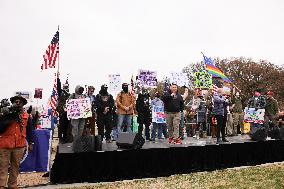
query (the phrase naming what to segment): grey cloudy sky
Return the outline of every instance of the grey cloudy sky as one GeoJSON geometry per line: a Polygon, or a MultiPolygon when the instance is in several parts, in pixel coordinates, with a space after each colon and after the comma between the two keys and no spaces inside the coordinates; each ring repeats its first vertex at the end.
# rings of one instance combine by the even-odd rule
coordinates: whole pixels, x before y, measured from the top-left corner
{"type": "Polygon", "coordinates": [[[33,92],[36,87],[44,88],[45,101],[50,94],[53,83],[53,70],[41,72],[40,67],[43,60],[42,56],[57,29],[57,25],[60,25],[60,71],[63,79],[70,73],[71,92],[76,84],[91,84],[97,87],[108,81],[107,74],[120,73],[124,81],[129,82],[131,74],[136,74],[138,69],[145,69],[156,70],[160,78],[172,71],[179,71],[188,64],[202,59],[201,50],[208,56],[225,58],[235,56],[243,56],[268,60],[275,64],[281,65],[284,56],[282,52],[284,40],[283,36],[284,32],[284,1],[280,0],[183,0],[176,1],[162,0],[107,0],[99,1],[91,0],[87,1],[55,0],[42,1],[38,0],[0,0],[0,51],[1,73],[0,85],[1,89],[0,98],[9,97],[16,91],[21,90],[33,92]]]}

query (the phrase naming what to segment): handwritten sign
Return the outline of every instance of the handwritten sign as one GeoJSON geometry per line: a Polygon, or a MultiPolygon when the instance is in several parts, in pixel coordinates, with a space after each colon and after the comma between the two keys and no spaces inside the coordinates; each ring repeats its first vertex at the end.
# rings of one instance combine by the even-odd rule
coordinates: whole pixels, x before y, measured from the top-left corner
{"type": "Polygon", "coordinates": [[[121,87],[122,83],[120,74],[109,74],[109,90],[112,92],[117,92],[121,90],[121,87]]]}
{"type": "Polygon", "coordinates": [[[174,83],[178,85],[179,86],[189,86],[187,87],[191,86],[189,84],[189,80],[186,73],[178,72],[171,72],[170,74],[169,81],[170,79],[170,83],[174,83]]]}
{"type": "Polygon", "coordinates": [[[261,109],[255,110],[255,108],[250,108],[246,107],[244,111],[245,114],[244,117],[245,122],[249,122],[258,123],[262,124],[264,121],[265,109],[261,109]]]}
{"type": "Polygon", "coordinates": [[[200,71],[202,72],[196,72],[194,76],[195,78],[195,88],[208,89],[212,88],[212,75],[205,71],[200,71]]]}
{"type": "Polygon", "coordinates": [[[138,73],[138,82],[139,86],[146,88],[155,88],[157,85],[157,72],[153,71],[145,70],[139,70],[138,73]]]}
{"type": "Polygon", "coordinates": [[[67,104],[67,115],[68,119],[74,119],[85,118],[92,117],[92,110],[91,105],[90,98],[84,98],[82,99],[72,99],[68,100],[66,104],[67,104]]]}
{"type": "Polygon", "coordinates": [[[152,111],[152,122],[159,123],[166,123],[166,117],[164,111],[164,107],[162,106],[153,106],[152,111]]]}

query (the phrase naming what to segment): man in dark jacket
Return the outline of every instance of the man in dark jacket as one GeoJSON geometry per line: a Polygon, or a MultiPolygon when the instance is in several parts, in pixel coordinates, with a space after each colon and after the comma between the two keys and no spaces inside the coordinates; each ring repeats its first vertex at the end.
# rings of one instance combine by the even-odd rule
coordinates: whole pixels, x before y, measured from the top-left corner
{"type": "Polygon", "coordinates": [[[102,85],[98,95],[96,95],[96,100],[95,102],[96,104],[97,120],[98,134],[102,136],[101,137],[102,141],[105,135],[106,141],[108,143],[112,142],[110,134],[112,129],[112,112],[114,108],[114,100],[112,95],[107,92],[108,87],[106,86],[108,85],[102,85]],[[104,131],[105,129],[105,133],[104,131]]]}
{"type": "Polygon", "coordinates": [[[184,102],[182,96],[178,93],[178,89],[176,84],[172,84],[170,87],[170,91],[164,93],[162,97],[162,101],[164,102],[164,107],[166,116],[166,120],[168,127],[169,139],[169,143],[179,144],[183,144],[179,136],[179,126],[181,118],[181,111],[183,111],[184,107],[184,102]]]}
{"type": "Polygon", "coordinates": [[[149,129],[151,122],[151,115],[150,100],[150,96],[145,89],[142,89],[142,94],[139,94],[136,103],[136,110],[138,114],[137,123],[138,121],[139,125],[138,134],[142,135],[143,129],[143,125],[145,125],[145,134],[146,140],[150,140],[150,129],[149,129]]]}
{"type": "Polygon", "coordinates": [[[60,91],[58,100],[58,104],[56,108],[56,110],[59,114],[59,118],[58,133],[59,142],[62,143],[71,142],[71,131],[70,122],[67,117],[66,101],[69,97],[70,96],[69,89],[69,85],[64,83],[62,91],[60,91]]]}
{"type": "Polygon", "coordinates": [[[277,100],[273,97],[273,93],[272,91],[268,91],[267,96],[267,101],[265,109],[265,121],[267,124],[270,120],[274,125],[277,125],[276,117],[279,112],[279,109],[277,100]]]}

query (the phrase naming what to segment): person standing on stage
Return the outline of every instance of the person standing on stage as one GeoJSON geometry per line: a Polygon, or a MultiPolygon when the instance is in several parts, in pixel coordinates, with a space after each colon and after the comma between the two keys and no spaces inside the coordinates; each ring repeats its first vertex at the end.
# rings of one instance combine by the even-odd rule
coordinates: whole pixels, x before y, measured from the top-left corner
{"type": "MultiPolygon", "coordinates": [[[[76,119],[72,119],[70,120],[72,128],[73,142],[73,151],[75,151],[78,149],[75,149],[77,145],[76,144],[79,138],[82,136],[84,129],[86,121],[86,118],[80,118],[76,119]]],[[[86,95],[83,94],[84,90],[83,86],[77,85],[75,89],[75,93],[72,93],[69,98],[68,100],[73,99],[81,99],[86,98],[86,95]]]]}
{"type": "Polygon", "coordinates": [[[222,135],[222,141],[224,142],[228,142],[228,141],[225,137],[225,128],[223,123],[224,119],[224,105],[226,102],[227,101],[223,95],[223,90],[224,89],[220,88],[217,90],[217,94],[213,96],[213,100],[214,106],[212,112],[213,110],[213,114],[214,114],[217,121],[217,143],[220,143],[221,141],[220,136],[220,132],[222,135]]]}
{"type": "Polygon", "coordinates": [[[59,114],[59,118],[58,133],[59,142],[62,143],[70,142],[71,138],[68,131],[72,129],[68,128],[70,127],[70,122],[67,117],[66,101],[69,97],[70,96],[69,91],[69,86],[68,84],[64,84],[62,89],[59,94],[58,103],[56,110],[59,114]]]}
{"type": "Polygon", "coordinates": [[[113,124],[112,123],[112,119],[114,108],[114,100],[112,95],[108,93],[107,88],[108,90],[108,86],[105,84],[101,86],[101,91],[100,89],[99,94],[96,95],[96,103],[97,121],[98,133],[103,141],[104,136],[107,143],[108,143],[112,142],[110,134],[111,134],[113,124]],[[105,133],[104,131],[105,129],[105,133]]]}
{"type": "Polygon", "coordinates": [[[244,123],[243,125],[244,117],[243,108],[242,104],[242,100],[240,96],[239,92],[237,92],[232,100],[232,105],[233,121],[233,130],[235,134],[238,134],[238,129],[237,131],[238,125],[242,134],[244,133],[244,123]]]}
{"type": "Polygon", "coordinates": [[[133,115],[135,106],[135,99],[133,95],[129,92],[127,83],[123,83],[122,86],[122,91],[118,94],[116,99],[117,109],[118,118],[117,129],[115,129],[116,133],[114,133],[114,140],[116,140],[118,136],[121,132],[122,131],[121,128],[125,119],[126,120],[127,132],[132,132],[131,129],[131,119],[133,115]]]}
{"type": "Polygon", "coordinates": [[[272,91],[268,91],[267,94],[267,101],[265,109],[265,121],[267,124],[270,120],[272,122],[275,127],[277,124],[276,117],[279,112],[279,109],[277,100],[273,97],[273,93],[272,91]]]}
{"type": "Polygon", "coordinates": [[[96,96],[94,95],[95,87],[91,86],[88,86],[87,97],[90,98],[91,105],[92,109],[92,117],[87,118],[86,121],[86,129],[87,127],[90,131],[90,134],[93,135],[95,135],[96,118],[96,96]]]}
{"type": "Polygon", "coordinates": [[[17,188],[17,179],[19,172],[20,161],[21,161],[23,157],[26,144],[26,139],[28,143],[28,149],[26,150],[32,151],[33,145],[32,130],[33,132],[32,124],[28,124],[29,117],[28,113],[24,111],[23,106],[27,104],[27,100],[21,96],[15,96],[9,99],[12,103],[12,107],[7,107],[1,108],[0,119],[0,189],[6,188],[6,183],[8,186],[8,188],[17,188]],[[8,177],[8,183],[6,182],[8,177]]]}
{"type": "Polygon", "coordinates": [[[143,129],[143,125],[145,125],[145,134],[146,140],[150,140],[150,128],[149,128],[151,124],[151,113],[150,100],[150,96],[146,89],[142,89],[142,94],[140,93],[136,101],[136,110],[138,114],[137,121],[139,125],[138,130],[138,135],[139,133],[142,137],[143,129]]]}
{"type": "MultiPolygon", "coordinates": [[[[168,139],[167,134],[168,136],[167,131],[166,125],[167,124],[163,123],[152,122],[153,127],[152,130],[151,136],[151,140],[155,142],[157,130],[158,130],[158,139],[162,139],[162,133],[166,139],[167,137],[168,139]]],[[[160,108],[164,109],[164,104],[162,100],[160,99],[161,97],[160,93],[158,92],[155,93],[155,98],[151,101],[151,105],[152,109],[156,107],[162,107],[160,108]]]]}
{"type": "MultiPolygon", "coordinates": [[[[256,112],[259,109],[265,109],[266,105],[266,97],[262,95],[261,94],[262,89],[258,89],[254,90],[254,96],[249,99],[248,104],[247,103],[248,108],[255,108],[256,112]]],[[[250,126],[251,126],[250,133],[252,134],[256,132],[258,130],[263,127],[263,124],[259,123],[251,123],[250,126]]],[[[267,129],[266,127],[266,131],[267,133],[267,129]]]]}
{"type": "Polygon", "coordinates": [[[178,92],[178,89],[176,84],[172,84],[169,91],[164,93],[165,94],[161,97],[164,103],[165,112],[166,116],[166,120],[168,127],[169,140],[167,141],[170,143],[178,144],[182,144],[182,140],[179,136],[179,126],[181,119],[181,113],[184,109],[184,101],[182,97],[178,92]]]}

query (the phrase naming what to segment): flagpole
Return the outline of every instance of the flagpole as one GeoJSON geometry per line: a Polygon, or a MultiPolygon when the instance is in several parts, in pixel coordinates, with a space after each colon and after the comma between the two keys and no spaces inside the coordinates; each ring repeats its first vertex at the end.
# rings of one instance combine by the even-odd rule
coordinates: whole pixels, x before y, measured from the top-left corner
{"type": "MultiPolygon", "coordinates": [[[[58,65],[57,70],[57,77],[59,77],[59,66],[60,60],[59,62],[60,53],[59,49],[60,50],[59,46],[60,42],[58,40],[58,50],[59,48],[58,53],[58,63],[57,67],[58,65]]],[[[58,26],[58,37],[59,35],[59,24],[58,26]]]]}

